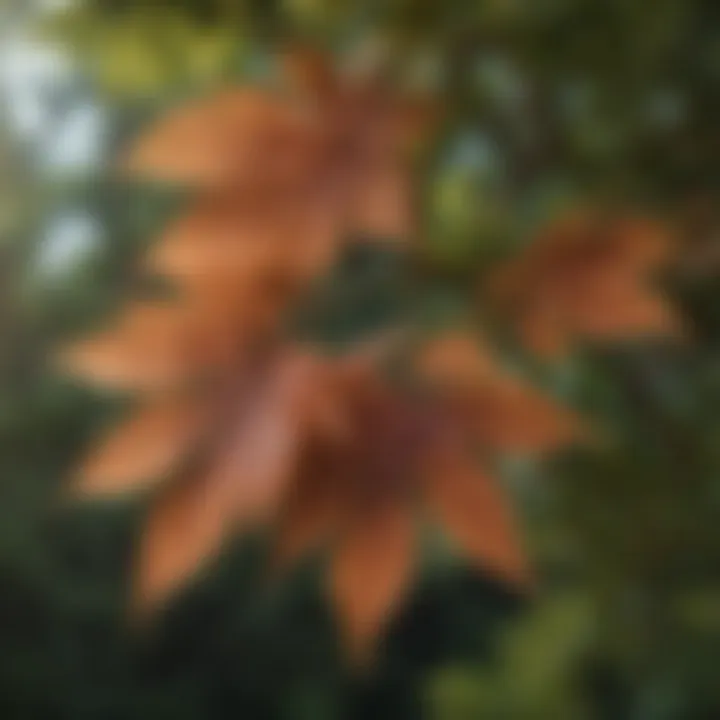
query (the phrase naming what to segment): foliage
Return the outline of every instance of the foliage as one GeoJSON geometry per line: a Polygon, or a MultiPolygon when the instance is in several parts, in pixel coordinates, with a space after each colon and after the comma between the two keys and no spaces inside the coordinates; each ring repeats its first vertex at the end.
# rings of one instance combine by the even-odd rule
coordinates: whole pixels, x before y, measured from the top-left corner
{"type": "MultiPolygon", "coordinates": [[[[113,109],[113,142],[120,147],[162,109],[199,107],[227,79],[271,86],[275,50],[298,36],[341,57],[353,47],[388,49],[394,86],[432,91],[443,111],[432,148],[419,167],[414,243],[369,243],[342,250],[330,273],[295,296],[288,334],[324,350],[342,347],[399,322],[424,329],[414,353],[449,326],[483,333],[472,347],[482,355],[492,347],[489,399],[457,350],[416,378],[448,401],[478,392],[462,412],[484,439],[503,430],[504,382],[543,400],[574,407],[594,432],[594,442],[539,464],[512,452],[483,463],[518,504],[538,589],[509,628],[503,620],[518,603],[489,576],[469,571],[425,525],[420,577],[389,624],[372,678],[349,680],[335,657],[335,629],[318,590],[324,563],[305,562],[266,593],[258,592],[270,562],[263,536],[240,539],[175,600],[140,643],[128,637],[122,617],[148,507],[144,499],[48,512],[70,469],[102,428],[120,428],[129,408],[62,379],[42,361],[60,339],[121,312],[128,298],[147,294],[145,258],[171,275],[200,260],[187,238],[213,229],[213,213],[235,223],[220,201],[174,221],[188,201],[106,178],[83,188],[40,185],[14,195],[21,211],[3,245],[12,261],[3,303],[2,436],[3,485],[2,562],[4,581],[1,692],[7,717],[219,716],[242,711],[253,717],[419,717],[424,709],[438,717],[706,718],[718,713],[717,537],[718,403],[717,158],[718,6],[710,0],[643,2],[551,0],[535,3],[401,0],[366,4],[312,0],[163,4],[87,1],[67,10],[59,34],[104,103],[113,109]],[[36,276],[32,239],[43,219],[67,202],[90,208],[109,240],[87,264],[52,284],[36,276]],[[672,254],[629,254],[651,236],[666,248],[670,236],[672,254]],[[569,218],[580,249],[557,261],[569,218]],[[562,339],[536,331],[561,310],[562,339]],[[672,342],[638,336],[638,327],[673,333],[672,342]],[[476,409],[491,406],[491,423],[476,409]]],[[[449,508],[468,548],[483,537],[463,517],[464,502],[449,508]]],[[[121,446],[126,482],[141,475],[121,446]]],[[[152,324],[140,345],[163,340],[152,324]]],[[[171,147],[163,162],[184,160],[171,147]]]]}

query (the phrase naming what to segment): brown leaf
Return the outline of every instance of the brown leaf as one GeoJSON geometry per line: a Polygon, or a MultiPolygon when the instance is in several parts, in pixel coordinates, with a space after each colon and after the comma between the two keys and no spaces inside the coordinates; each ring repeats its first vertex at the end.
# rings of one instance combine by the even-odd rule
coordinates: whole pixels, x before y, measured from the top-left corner
{"type": "Polygon", "coordinates": [[[647,220],[632,217],[608,218],[589,213],[576,213],[552,225],[525,253],[496,271],[488,286],[488,296],[500,313],[514,323],[522,340],[537,353],[547,356],[563,355],[578,340],[613,340],[635,335],[681,335],[679,322],[667,303],[650,284],[654,273],[668,261],[673,252],[673,245],[661,227],[647,220]]]}
{"type": "Polygon", "coordinates": [[[369,660],[379,635],[383,632],[390,618],[401,602],[411,580],[414,561],[415,527],[409,508],[392,503],[379,503],[356,513],[355,521],[348,527],[334,554],[329,577],[329,593],[339,619],[344,643],[351,658],[358,664],[365,664],[369,660]]]}
{"type": "Polygon", "coordinates": [[[83,495],[104,495],[147,487],[175,468],[181,460],[187,457],[207,420],[207,414],[199,403],[183,398],[175,398],[155,403],[140,409],[125,422],[110,432],[92,451],[80,468],[73,484],[73,491],[83,495]]]}
{"type": "Polygon", "coordinates": [[[140,548],[134,604],[140,612],[151,611],[196,573],[202,564],[215,556],[231,531],[266,521],[278,508],[303,446],[305,434],[303,420],[317,368],[308,357],[291,355],[277,361],[257,377],[251,377],[236,400],[224,434],[214,451],[199,470],[165,493],[160,494],[150,514],[140,548]]]}
{"type": "Polygon", "coordinates": [[[156,247],[151,251],[148,261],[149,267],[171,277],[181,278],[198,274],[215,276],[230,274],[238,281],[246,281],[258,272],[263,272],[269,264],[276,261],[278,248],[287,236],[288,223],[277,223],[277,209],[267,206],[258,208],[257,201],[252,205],[233,194],[219,195],[214,194],[200,200],[191,210],[169,226],[165,231],[156,247]]]}
{"type": "Polygon", "coordinates": [[[259,185],[280,186],[294,185],[304,177],[313,159],[316,132],[307,114],[280,97],[264,91],[243,89],[227,91],[191,104],[162,119],[134,145],[124,165],[130,173],[162,181],[214,187],[249,181],[256,189],[259,185]]]}
{"type": "Polygon", "coordinates": [[[278,528],[274,548],[274,564],[281,569],[292,564],[336,536],[348,509],[348,498],[341,456],[332,448],[324,447],[318,443],[318,447],[312,447],[300,462],[296,479],[290,488],[287,499],[278,518],[278,528]]]}
{"type": "Polygon", "coordinates": [[[593,301],[578,302],[570,309],[569,316],[570,320],[578,329],[578,334],[599,339],[620,339],[624,337],[682,337],[684,332],[680,317],[672,309],[669,302],[658,296],[645,292],[639,292],[633,287],[608,284],[605,288],[598,288],[593,301]]]}
{"type": "Polygon", "coordinates": [[[588,435],[587,431],[573,413],[558,405],[498,366],[486,348],[470,335],[461,331],[451,331],[429,342],[417,358],[417,369],[424,380],[442,391],[440,401],[449,411],[450,415],[482,448],[502,452],[539,452],[550,451],[588,435]]]}
{"type": "Polygon", "coordinates": [[[525,588],[530,582],[530,571],[514,519],[508,501],[493,479],[473,467],[472,463],[456,450],[446,451],[435,459],[428,472],[428,502],[431,510],[436,516],[451,539],[481,568],[494,574],[504,581],[525,588]]]}
{"type": "Polygon", "coordinates": [[[578,440],[588,434],[578,419],[572,413],[556,404],[532,388],[506,380],[477,393],[457,398],[454,404],[454,410],[474,439],[481,447],[494,451],[507,453],[548,452],[578,440]]]}
{"type": "Polygon", "coordinates": [[[146,617],[164,604],[169,596],[188,581],[208,559],[215,556],[231,529],[234,516],[230,490],[227,486],[211,482],[212,476],[200,477],[190,475],[171,486],[160,495],[152,507],[146,521],[138,550],[138,558],[133,585],[131,609],[140,617],[146,617]]]}
{"type": "Polygon", "coordinates": [[[235,481],[237,489],[235,503],[237,516],[244,521],[266,520],[276,510],[286,488],[286,484],[296,466],[307,437],[308,412],[312,406],[314,390],[320,370],[314,358],[300,354],[291,354],[279,360],[265,381],[261,380],[257,388],[252,388],[234,430],[231,445],[217,469],[218,477],[227,478],[227,483],[235,481]]]}
{"type": "Polygon", "coordinates": [[[319,191],[307,192],[289,197],[239,198],[233,193],[202,199],[188,215],[170,226],[150,257],[150,267],[174,278],[191,303],[200,303],[207,317],[217,314],[236,315],[239,327],[251,330],[256,319],[261,327],[279,320],[279,315],[308,283],[328,270],[335,258],[340,238],[338,225],[333,208],[319,191]]]}
{"type": "Polygon", "coordinates": [[[342,522],[353,507],[377,502],[379,498],[399,498],[403,493],[404,484],[392,475],[410,469],[400,431],[399,415],[391,405],[394,401],[380,383],[372,361],[377,353],[363,345],[337,360],[323,362],[322,376],[315,387],[309,414],[311,438],[310,444],[298,467],[296,479],[279,520],[280,529],[277,551],[278,562],[282,564],[293,561],[341,528],[342,522]]]}
{"type": "Polygon", "coordinates": [[[674,311],[669,302],[634,278],[629,280],[619,271],[610,271],[607,275],[591,277],[578,276],[578,281],[557,286],[554,294],[549,290],[523,315],[519,329],[527,345],[540,355],[554,357],[568,351],[574,340],[616,341],[626,339],[656,337],[682,338],[685,333],[681,319],[674,311]],[[584,279],[584,288],[578,288],[584,279]]]}
{"type": "Polygon", "coordinates": [[[62,368],[94,384],[113,388],[151,391],[170,387],[189,380],[192,376],[205,369],[215,367],[226,359],[231,350],[232,339],[226,335],[211,334],[210,329],[196,314],[190,313],[181,305],[156,304],[138,302],[131,306],[111,328],[61,351],[58,360],[62,368]]]}
{"type": "Polygon", "coordinates": [[[415,360],[415,369],[424,380],[447,387],[456,387],[462,389],[472,386],[479,386],[494,380],[498,373],[496,364],[485,347],[471,333],[461,330],[445,331],[427,343],[420,350],[415,360]]]}
{"type": "Polygon", "coordinates": [[[152,393],[143,411],[105,440],[83,467],[84,490],[105,491],[127,487],[176,468],[197,435],[203,440],[178,481],[159,488],[140,544],[134,600],[137,611],[152,611],[218,552],[230,533],[279,518],[278,557],[292,560],[336,530],[343,535],[333,563],[332,592],[341,614],[346,639],[356,657],[366,654],[403,592],[412,566],[412,504],[416,500],[419,463],[439,415],[392,388],[376,369],[388,353],[383,342],[337,361],[325,360],[280,343],[284,314],[313,280],[330,269],[350,231],[393,241],[408,237],[414,224],[406,140],[416,131],[422,113],[396,99],[378,73],[353,78],[336,74],[324,57],[300,50],[284,58],[291,93],[275,94],[259,90],[234,90],[194,103],[156,123],[129,154],[125,170],[151,179],[195,185],[202,193],[187,215],[169,226],[146,264],[175,283],[178,296],[172,304],[135,303],[111,328],[70,349],[62,359],[82,376],[103,384],[152,393]],[[186,384],[200,392],[203,414],[166,395],[186,384]],[[312,443],[319,443],[321,461],[306,459],[312,443]]]}

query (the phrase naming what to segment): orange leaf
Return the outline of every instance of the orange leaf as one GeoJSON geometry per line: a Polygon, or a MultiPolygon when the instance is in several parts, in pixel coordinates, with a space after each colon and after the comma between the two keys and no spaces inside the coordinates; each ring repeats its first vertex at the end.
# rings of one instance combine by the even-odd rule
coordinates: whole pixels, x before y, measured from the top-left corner
{"type": "Polygon", "coordinates": [[[138,550],[138,558],[133,586],[132,610],[142,617],[158,609],[172,593],[187,582],[209,558],[216,554],[232,527],[235,510],[231,502],[231,490],[227,485],[213,484],[210,475],[202,479],[190,474],[160,494],[146,521],[138,550]]]}
{"type": "Polygon", "coordinates": [[[424,380],[447,387],[465,388],[482,385],[497,378],[497,367],[490,355],[477,339],[468,332],[459,330],[445,332],[431,340],[422,347],[415,361],[415,368],[424,380]]]}
{"type": "Polygon", "coordinates": [[[455,541],[460,549],[482,568],[496,575],[506,582],[523,587],[527,586],[530,581],[530,573],[515,522],[506,498],[493,479],[473,467],[469,461],[456,452],[446,452],[440,457],[436,458],[428,473],[428,503],[450,538],[455,541]]]}
{"type": "Polygon", "coordinates": [[[161,401],[141,409],[127,421],[112,431],[90,454],[78,471],[73,490],[83,495],[111,494],[145,487],[177,466],[178,462],[187,457],[207,418],[206,414],[197,403],[181,398],[161,401]]]}
{"type": "Polygon", "coordinates": [[[464,402],[461,397],[457,404],[459,413],[477,442],[486,448],[506,453],[537,452],[551,451],[578,439],[587,433],[576,416],[532,388],[507,378],[491,385],[475,395],[468,393],[464,402]]]}
{"type": "Polygon", "coordinates": [[[170,225],[149,255],[148,265],[153,269],[170,276],[180,278],[197,274],[214,275],[230,273],[238,279],[246,279],[266,267],[268,263],[276,260],[278,246],[287,236],[287,224],[277,223],[277,210],[267,206],[258,211],[257,203],[252,205],[233,194],[203,198],[186,214],[170,225]]]}
{"type": "Polygon", "coordinates": [[[119,319],[114,327],[61,351],[59,361],[61,366],[95,384],[112,388],[140,390],[158,390],[187,381],[194,375],[223,361],[231,350],[228,344],[230,339],[224,335],[211,335],[200,319],[182,306],[138,302],[131,306],[119,319]]]}
{"type": "Polygon", "coordinates": [[[204,466],[166,493],[161,493],[149,517],[140,550],[135,604],[140,611],[152,610],[192,576],[203,563],[215,556],[231,531],[267,520],[281,502],[304,442],[303,412],[307,406],[316,368],[308,357],[292,355],[279,361],[245,386],[228,420],[226,431],[204,466]]]}
{"type": "Polygon", "coordinates": [[[520,336],[535,352],[547,356],[561,355],[578,339],[620,339],[635,335],[681,335],[680,321],[650,285],[651,275],[668,261],[673,251],[672,244],[659,226],[641,218],[606,218],[588,213],[578,213],[562,219],[545,231],[538,241],[519,257],[499,269],[489,283],[488,296],[516,327],[520,336]]]}
{"type": "Polygon", "coordinates": [[[329,577],[329,592],[340,622],[343,638],[352,659],[360,665],[368,661],[378,637],[403,599],[411,578],[414,561],[415,526],[409,509],[393,503],[380,503],[357,511],[355,521],[347,529],[334,554],[329,577]]]}
{"type": "Polygon", "coordinates": [[[660,297],[632,286],[616,285],[597,289],[595,301],[577,302],[570,310],[569,317],[578,330],[578,334],[599,339],[620,339],[624,337],[681,337],[684,333],[679,316],[673,311],[668,302],[660,297]]]}
{"type": "Polygon", "coordinates": [[[240,198],[235,194],[215,195],[200,201],[190,213],[170,226],[150,256],[149,267],[177,280],[181,288],[188,293],[191,302],[211,300],[221,294],[220,303],[211,308],[211,312],[233,313],[236,308],[253,308],[244,317],[255,316],[255,307],[279,302],[278,311],[307,283],[328,269],[334,260],[340,236],[333,208],[319,192],[314,191],[283,197],[240,198]]]}
{"type": "Polygon", "coordinates": [[[308,411],[311,406],[319,368],[311,357],[291,354],[279,360],[266,379],[260,378],[257,387],[249,389],[249,395],[241,409],[226,452],[217,467],[218,482],[236,483],[235,505],[237,516],[246,521],[265,520],[275,511],[285,492],[287,482],[295,468],[306,440],[308,411]]]}
{"type": "Polygon", "coordinates": [[[486,449],[504,452],[539,452],[552,450],[580,438],[586,432],[574,414],[558,405],[498,366],[485,347],[468,334],[454,330],[445,334],[427,344],[418,357],[417,366],[422,378],[443,391],[439,400],[450,410],[450,416],[460,423],[476,442],[486,449]]]}
{"type": "Polygon", "coordinates": [[[307,115],[281,98],[264,91],[243,89],[227,91],[216,96],[193,103],[161,120],[137,142],[124,165],[130,173],[164,181],[214,187],[241,182],[251,182],[254,187],[294,184],[305,175],[316,149],[312,146],[315,131],[307,115]]]}
{"type": "Polygon", "coordinates": [[[337,457],[325,448],[319,447],[310,451],[309,456],[300,461],[298,476],[289,491],[287,500],[278,519],[279,527],[275,542],[274,555],[276,566],[283,568],[295,562],[331,538],[340,528],[341,521],[347,508],[347,488],[344,482],[343,468],[337,457]]]}

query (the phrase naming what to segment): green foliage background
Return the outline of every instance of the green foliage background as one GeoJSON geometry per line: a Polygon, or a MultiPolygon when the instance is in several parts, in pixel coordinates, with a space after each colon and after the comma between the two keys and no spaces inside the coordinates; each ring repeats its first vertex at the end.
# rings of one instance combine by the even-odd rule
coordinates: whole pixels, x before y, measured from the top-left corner
{"type": "Polygon", "coordinates": [[[383,660],[369,679],[344,672],[313,562],[276,589],[261,585],[263,545],[259,537],[239,542],[182,597],[158,626],[141,635],[128,632],[122,605],[144,500],[73,509],[62,502],[62,482],[73,461],[100,426],[116,418],[118,404],[62,379],[48,367],[47,357],[60,340],[99,321],[142,281],[136,270],[138,256],[177,204],[176,198],[121,182],[106,170],[116,150],[155,114],[191,95],[268,71],[272,49],[287,38],[302,38],[337,51],[370,42],[391,48],[397,70],[406,80],[437,88],[446,116],[425,177],[422,253],[428,271],[420,294],[408,296],[401,261],[388,251],[351,253],[309,306],[302,328],[323,340],[350,338],[412,312],[439,323],[466,309],[475,278],[528,241],[547,218],[585,201],[642,208],[678,226],[691,254],[719,244],[717,213],[720,101],[720,5],[713,0],[368,0],[186,0],[171,2],[85,0],[50,15],[30,12],[24,3],[4,2],[1,11],[75,59],[74,83],[67,95],[102,106],[108,119],[106,157],[84,173],[58,177],[44,170],[41,149],[19,140],[8,123],[0,123],[0,392],[0,713],[7,718],[402,718],[544,720],[698,720],[720,717],[720,378],[720,283],[718,264],[694,263],[666,278],[666,290],[687,316],[691,340],[681,347],[640,341],[610,348],[585,347],[560,368],[541,368],[530,357],[515,357],[535,380],[588,414],[609,436],[602,448],[563,454],[539,467],[515,457],[501,471],[524,514],[531,549],[542,580],[537,598],[522,603],[429,543],[427,572],[388,640],[383,660]],[[103,242],[73,267],[48,276],[37,268],[43,233],[62,212],[82,208],[101,228],[103,242]]]}

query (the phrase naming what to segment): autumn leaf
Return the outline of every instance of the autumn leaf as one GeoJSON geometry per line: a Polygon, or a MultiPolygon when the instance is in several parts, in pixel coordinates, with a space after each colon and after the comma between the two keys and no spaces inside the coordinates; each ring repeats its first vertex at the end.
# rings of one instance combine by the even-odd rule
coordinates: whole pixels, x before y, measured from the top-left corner
{"type": "Polygon", "coordinates": [[[475,467],[472,462],[457,451],[449,452],[445,448],[428,465],[427,475],[428,481],[427,502],[432,515],[436,517],[446,533],[457,545],[461,551],[483,570],[495,575],[517,588],[526,588],[531,580],[531,573],[516,522],[511,511],[509,500],[494,479],[475,467]]]}
{"type": "Polygon", "coordinates": [[[642,219],[621,217],[610,219],[588,213],[577,213],[548,228],[528,250],[496,271],[487,288],[487,299],[514,327],[522,340],[536,353],[549,357],[565,354],[577,341],[596,339],[606,341],[642,336],[677,336],[682,334],[681,322],[654,286],[656,275],[672,255],[672,245],[661,227],[642,219]]]}
{"type": "Polygon", "coordinates": [[[347,650],[352,660],[360,666],[370,661],[376,639],[402,601],[411,581],[414,562],[415,528],[409,509],[390,502],[381,502],[374,506],[358,509],[334,552],[328,579],[328,591],[340,622],[342,636],[347,650]]]}
{"type": "Polygon", "coordinates": [[[200,199],[188,213],[168,227],[150,254],[147,263],[149,269],[175,280],[178,287],[193,297],[203,298],[216,293],[218,287],[232,289],[232,296],[226,294],[225,301],[230,303],[225,311],[230,313],[237,304],[257,303],[272,290],[271,284],[283,279],[286,286],[294,291],[305,283],[327,271],[334,261],[338,223],[325,196],[317,192],[282,197],[239,198],[235,193],[214,194],[200,199]]]}
{"type": "Polygon", "coordinates": [[[131,611],[136,619],[147,619],[164,604],[169,596],[197,575],[198,569],[208,563],[217,553],[231,530],[234,515],[229,487],[198,481],[197,477],[191,476],[176,480],[151,507],[142,530],[131,588],[131,611]]]}
{"type": "Polygon", "coordinates": [[[340,531],[348,508],[348,492],[343,480],[343,468],[336,453],[320,444],[311,442],[311,447],[300,460],[296,470],[297,474],[288,490],[287,496],[279,511],[273,550],[273,563],[275,567],[284,570],[310,553],[329,544],[340,531]]]}
{"type": "MultiPolygon", "coordinates": [[[[154,488],[139,544],[131,604],[138,615],[148,616],[208,566],[232,536],[261,527],[271,530],[275,568],[282,570],[320,548],[329,559],[328,590],[346,652],[359,664],[368,661],[410,589],[417,551],[417,525],[430,515],[473,563],[507,584],[526,586],[531,576],[507,499],[486,464],[503,454],[548,452],[588,436],[577,416],[508,370],[484,340],[464,328],[445,332],[418,345],[411,331],[376,337],[328,357],[284,337],[284,316],[316,279],[326,274],[349,241],[406,242],[416,231],[411,145],[429,123],[428,106],[393,89],[380,75],[349,77],[316,52],[294,52],[284,58],[285,86],[271,90],[239,89],[193,103],[159,121],[129,153],[126,170],[138,176],[193,185],[197,191],[185,214],[169,222],[143,267],[168,279],[176,293],[164,302],[133,301],[108,329],[72,346],[60,358],[66,367],[92,382],[138,393],[137,411],[93,447],[76,475],[82,496],[154,488]],[[409,360],[398,377],[385,367],[399,357],[409,360]]],[[[547,232],[529,251],[497,272],[487,294],[527,342],[539,350],[563,350],[578,338],[608,338],[669,330],[675,316],[650,286],[650,277],[670,252],[651,223],[623,220],[600,225],[580,215],[547,232]]]]}
{"type": "Polygon", "coordinates": [[[311,405],[312,375],[318,370],[310,358],[292,354],[280,358],[244,383],[236,395],[230,397],[222,428],[215,441],[213,451],[192,471],[158,494],[148,517],[139,552],[138,571],[133,604],[141,614],[153,610],[175,590],[194,576],[200,566],[215,557],[231,532],[253,527],[268,520],[277,509],[306,439],[305,413],[311,405]]]}
{"type": "Polygon", "coordinates": [[[289,103],[278,94],[258,89],[226,90],[210,98],[199,100],[160,120],[131,150],[124,163],[124,169],[131,174],[165,182],[212,188],[242,184],[253,186],[289,187],[306,173],[314,157],[312,144],[315,130],[310,117],[299,107],[289,103]]]}
{"type": "Polygon", "coordinates": [[[428,342],[418,355],[417,368],[419,376],[431,387],[440,388],[442,401],[456,420],[480,448],[496,452],[520,453],[525,452],[546,452],[581,439],[587,439],[589,432],[574,414],[556,403],[502,368],[487,348],[476,338],[460,330],[444,333],[428,342]]]}
{"type": "MultiPolygon", "coordinates": [[[[520,583],[522,558],[502,496],[480,469],[473,471],[463,452],[440,454],[450,436],[455,443],[470,435],[495,451],[512,451],[525,446],[544,451],[568,438],[557,435],[556,408],[550,402],[534,407],[525,388],[516,398],[510,385],[470,338],[460,333],[438,340],[425,355],[426,367],[445,380],[437,393],[415,395],[410,387],[394,387],[380,372],[378,362],[398,339],[360,344],[356,350],[333,360],[281,347],[238,375],[240,382],[217,395],[224,400],[215,411],[207,443],[192,470],[157,490],[140,545],[134,603],[137,613],[149,613],[190,580],[219,553],[230,535],[270,522],[276,526],[274,555],[276,567],[281,570],[317,548],[326,547],[331,557],[329,586],[345,649],[357,663],[368,660],[407,590],[415,547],[414,525],[421,520],[422,499],[469,557],[505,582],[520,583]]],[[[129,455],[137,454],[137,464],[122,466],[115,488],[134,488],[133,471],[161,465],[176,446],[174,432],[169,432],[165,449],[151,433],[154,424],[139,417],[116,443],[129,455]]]]}
{"type": "MultiPolygon", "coordinates": [[[[426,135],[430,129],[417,99],[391,93],[372,77],[350,79],[334,72],[328,61],[312,50],[295,50],[285,54],[283,63],[287,84],[297,92],[288,93],[253,90],[233,90],[189,106],[159,122],[132,149],[125,167],[131,174],[194,184],[212,192],[222,191],[235,211],[230,210],[242,235],[248,221],[264,213],[265,227],[249,233],[255,239],[279,229],[298,200],[310,206],[318,197],[326,215],[337,218],[337,243],[350,234],[361,235],[364,240],[407,237],[412,229],[410,157],[405,146],[410,136],[417,137],[421,125],[426,135]]],[[[206,210],[200,217],[203,225],[225,223],[225,219],[213,220],[206,210]]]]}
{"type": "MultiPolygon", "coordinates": [[[[380,397],[378,412],[387,414],[396,404],[377,390],[374,378],[367,399],[357,392],[368,390],[355,376],[371,378],[371,362],[327,362],[284,345],[278,337],[284,311],[314,278],[328,271],[344,242],[358,236],[402,236],[412,232],[410,170],[404,159],[401,115],[407,108],[372,79],[344,78],[315,52],[286,57],[287,81],[297,92],[254,89],[231,90],[192,103],[158,121],[128,153],[123,169],[134,176],[194,186],[200,192],[185,214],[170,223],[147,257],[145,268],[172,281],[178,296],[163,303],[134,302],[104,331],[62,352],[61,362],[78,375],[98,384],[139,392],[145,398],[137,412],[93,448],[79,471],[79,486],[86,495],[144,487],[169,474],[153,501],[140,546],[134,605],[147,609],[159,604],[219,551],[229,534],[272,519],[277,513],[289,523],[285,543],[291,555],[301,554],[323,524],[307,508],[330,508],[363,490],[362,476],[348,467],[369,469],[359,454],[371,443],[370,462],[379,467],[388,448],[380,434],[367,438],[361,425],[368,419],[363,400],[380,397]],[[335,472],[323,481],[301,474],[309,438],[322,438],[321,456],[339,443],[348,453],[336,457],[335,472]],[[173,391],[197,391],[196,404],[185,407],[173,391]]],[[[409,457],[405,449],[393,467],[402,470],[409,457]]],[[[377,486],[371,493],[382,499],[386,488],[377,486]]]]}
{"type": "Polygon", "coordinates": [[[216,366],[230,350],[227,336],[213,335],[202,319],[181,303],[176,304],[138,301],[132,304],[121,313],[110,328],[61,350],[57,361],[61,367],[91,383],[104,387],[148,391],[175,387],[209,368],[216,366]]]}
{"type": "MultiPolygon", "coordinates": [[[[332,441],[320,442],[300,466],[278,525],[276,551],[281,567],[322,546],[331,554],[331,596],[339,617],[345,648],[355,660],[365,659],[375,646],[407,588],[384,565],[389,562],[402,579],[410,542],[406,522],[420,523],[422,506],[430,509],[430,519],[440,523],[468,557],[506,584],[526,586],[530,575],[508,504],[499,487],[470,458],[471,448],[465,440],[479,434],[466,414],[448,411],[448,386],[441,387],[437,394],[416,393],[407,387],[389,385],[374,366],[361,362],[369,355],[363,353],[334,361],[328,371],[339,377],[334,386],[350,433],[332,441]],[[402,544],[395,555],[395,541],[402,544]]],[[[515,443],[533,450],[547,450],[569,440],[576,428],[571,421],[569,429],[551,422],[563,412],[548,401],[526,414],[523,395],[505,410],[500,402],[492,407],[477,401],[468,382],[477,383],[477,350],[469,357],[461,358],[467,365],[462,382],[468,408],[484,418],[485,446],[496,452],[516,452],[515,443]],[[499,439],[494,424],[499,409],[509,413],[499,439]]],[[[469,346],[470,339],[461,333],[437,341],[426,355],[437,363],[453,344],[469,346]]],[[[489,363],[490,375],[480,369],[480,377],[493,388],[499,372],[489,363]]]]}
{"type": "Polygon", "coordinates": [[[205,409],[195,399],[181,396],[155,402],[138,410],[103,439],[98,442],[77,472],[73,485],[73,491],[82,494],[96,495],[112,494],[146,487],[178,466],[188,454],[207,421],[205,409]]]}

